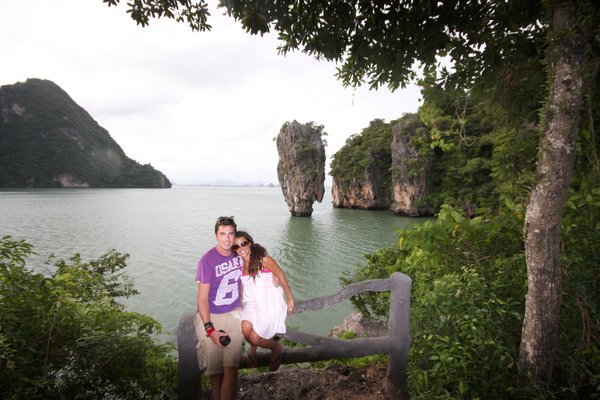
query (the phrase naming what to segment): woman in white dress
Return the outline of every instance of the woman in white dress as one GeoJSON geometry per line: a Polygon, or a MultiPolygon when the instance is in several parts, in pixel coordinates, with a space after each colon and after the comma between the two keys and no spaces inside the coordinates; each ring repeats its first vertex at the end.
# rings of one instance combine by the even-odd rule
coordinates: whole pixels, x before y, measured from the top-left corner
{"type": "Polygon", "coordinates": [[[277,334],[284,334],[286,330],[285,321],[287,315],[294,313],[294,300],[285,274],[274,259],[268,255],[264,247],[254,242],[253,238],[245,231],[237,231],[232,249],[243,259],[242,283],[243,287],[243,304],[242,332],[250,345],[246,357],[249,365],[256,366],[256,355],[257,347],[263,347],[271,350],[271,361],[269,365],[269,371],[275,371],[279,368],[284,351],[284,347],[272,338],[277,334]],[[284,293],[287,300],[284,299],[284,293]]]}

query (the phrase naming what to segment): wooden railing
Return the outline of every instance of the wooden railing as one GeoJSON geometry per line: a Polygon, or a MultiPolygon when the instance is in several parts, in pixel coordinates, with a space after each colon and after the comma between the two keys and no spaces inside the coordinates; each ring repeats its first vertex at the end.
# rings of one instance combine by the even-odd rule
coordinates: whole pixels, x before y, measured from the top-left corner
{"type": "MultiPolygon", "coordinates": [[[[301,348],[286,348],[282,361],[283,364],[287,364],[336,359],[356,358],[376,354],[388,354],[388,365],[386,375],[386,390],[391,399],[408,400],[407,366],[410,341],[409,326],[411,279],[402,273],[396,272],[390,278],[358,282],[345,287],[335,295],[297,302],[295,305],[296,313],[323,309],[362,292],[373,292],[390,291],[390,305],[387,336],[351,339],[345,340],[289,330],[284,338],[308,346],[301,348]]],[[[178,353],[178,399],[199,399],[201,392],[200,372],[197,363],[196,345],[197,341],[193,324],[195,313],[190,311],[181,317],[177,333],[178,353]]],[[[258,367],[268,366],[269,361],[269,352],[257,352],[258,367]]],[[[240,360],[240,368],[249,368],[244,360],[240,360]]]]}

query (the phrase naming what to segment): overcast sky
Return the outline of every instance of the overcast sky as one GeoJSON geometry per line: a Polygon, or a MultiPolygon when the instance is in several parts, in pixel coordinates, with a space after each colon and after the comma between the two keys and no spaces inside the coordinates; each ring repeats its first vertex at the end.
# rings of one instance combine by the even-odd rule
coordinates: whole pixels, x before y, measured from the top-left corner
{"type": "Polygon", "coordinates": [[[277,151],[274,139],[285,121],[313,122],[323,125],[327,134],[327,176],[331,156],[342,147],[349,136],[358,133],[377,117],[389,122],[408,112],[416,112],[420,102],[420,91],[414,86],[391,93],[386,88],[371,92],[366,85],[358,89],[344,88],[336,78],[334,64],[316,60],[302,53],[278,55],[276,36],[251,36],[213,4],[209,21],[213,28],[210,32],[192,32],[185,24],[167,20],[154,20],[149,27],[141,28],[126,14],[125,1],[118,7],[108,7],[100,0],[0,0],[0,86],[33,78],[48,79],[60,86],[81,106],[119,143],[129,157],[143,164],[149,163],[162,172],[175,184],[213,183],[219,179],[240,183],[277,183],[277,151]]]}

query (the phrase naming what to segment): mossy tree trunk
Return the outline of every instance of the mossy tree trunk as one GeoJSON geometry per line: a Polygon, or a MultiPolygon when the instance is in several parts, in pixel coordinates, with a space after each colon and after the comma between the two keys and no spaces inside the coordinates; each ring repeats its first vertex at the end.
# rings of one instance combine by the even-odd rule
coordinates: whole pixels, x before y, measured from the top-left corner
{"type": "Polygon", "coordinates": [[[530,379],[545,382],[550,382],[558,333],[562,285],[562,273],[560,259],[560,240],[561,222],[575,161],[576,145],[579,134],[584,89],[585,71],[584,39],[578,25],[574,8],[568,4],[562,4],[554,10],[548,52],[550,92],[545,108],[544,132],[541,139],[536,178],[527,209],[524,228],[526,258],[528,273],[528,288],[520,348],[519,361],[530,379]]]}

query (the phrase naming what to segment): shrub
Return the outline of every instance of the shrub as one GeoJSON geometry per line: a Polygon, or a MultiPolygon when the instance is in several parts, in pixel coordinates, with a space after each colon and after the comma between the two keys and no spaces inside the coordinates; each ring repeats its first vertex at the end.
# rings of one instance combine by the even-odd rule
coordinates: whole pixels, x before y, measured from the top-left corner
{"type": "MultiPolygon", "coordinates": [[[[599,277],[596,243],[600,243],[598,219],[600,208],[599,196],[572,196],[569,203],[578,216],[565,215],[565,244],[571,248],[564,253],[565,279],[559,341],[555,366],[555,378],[550,387],[540,388],[519,385],[518,352],[522,323],[527,280],[522,233],[522,222],[517,213],[466,219],[459,210],[444,206],[437,219],[406,228],[400,232],[397,246],[379,250],[366,256],[367,263],[341,278],[344,284],[362,280],[388,277],[392,272],[401,271],[412,278],[411,316],[411,342],[408,373],[411,399],[459,398],[480,399],[547,398],[571,398],[577,395],[588,398],[600,394],[598,371],[600,366],[598,296],[595,284],[599,277]]],[[[387,316],[389,299],[387,294],[369,293],[356,296],[351,302],[361,311],[380,316],[387,316]]]]}
{"type": "Polygon", "coordinates": [[[118,297],[128,297],[136,294],[133,284],[123,272],[127,255],[112,251],[93,261],[83,262],[77,253],[69,261],[48,259],[55,262],[48,277],[26,267],[25,260],[31,253],[31,246],[23,241],[15,241],[5,235],[0,241],[0,397],[4,399],[38,399],[67,398],[90,399],[106,398],[133,399],[146,398],[150,399],[171,398],[175,396],[176,363],[171,344],[159,343],[153,335],[162,331],[160,325],[149,316],[127,311],[118,301],[118,297]]]}

